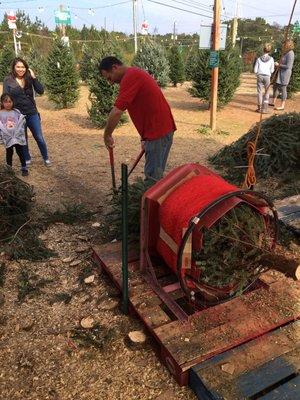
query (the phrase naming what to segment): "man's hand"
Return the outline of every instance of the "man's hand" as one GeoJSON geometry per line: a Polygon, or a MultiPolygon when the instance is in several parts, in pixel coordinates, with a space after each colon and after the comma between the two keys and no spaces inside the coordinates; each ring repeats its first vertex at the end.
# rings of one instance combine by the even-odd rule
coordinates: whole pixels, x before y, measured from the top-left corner
{"type": "Polygon", "coordinates": [[[112,134],[115,128],[120,120],[123,111],[115,107],[113,107],[110,113],[104,130],[104,134],[103,138],[104,140],[105,146],[109,149],[114,147],[114,140],[112,136],[112,134]]]}
{"type": "Polygon", "coordinates": [[[105,145],[108,150],[115,147],[115,143],[113,138],[112,135],[108,135],[104,134],[104,137],[103,135],[105,145]]]}
{"type": "Polygon", "coordinates": [[[32,69],[29,68],[29,71],[32,78],[35,79],[36,77],[36,76],[32,69]]]}
{"type": "Polygon", "coordinates": [[[275,67],[279,66],[279,64],[280,63],[276,62],[274,63],[275,67]]]}

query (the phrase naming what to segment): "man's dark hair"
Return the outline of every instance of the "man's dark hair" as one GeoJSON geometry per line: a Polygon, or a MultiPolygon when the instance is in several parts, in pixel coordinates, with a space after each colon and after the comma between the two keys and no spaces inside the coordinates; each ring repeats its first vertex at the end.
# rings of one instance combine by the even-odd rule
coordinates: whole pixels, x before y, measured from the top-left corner
{"type": "Polygon", "coordinates": [[[111,70],[113,65],[123,65],[122,61],[121,61],[117,58],[113,56],[109,56],[104,58],[99,62],[98,68],[100,72],[102,70],[109,71],[111,70]]]}

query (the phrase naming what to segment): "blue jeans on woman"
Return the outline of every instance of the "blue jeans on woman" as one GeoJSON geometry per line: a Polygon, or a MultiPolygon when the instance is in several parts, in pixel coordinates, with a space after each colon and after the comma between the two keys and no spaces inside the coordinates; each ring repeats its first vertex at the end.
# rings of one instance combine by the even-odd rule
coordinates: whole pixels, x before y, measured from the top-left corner
{"type": "Polygon", "coordinates": [[[48,159],[48,153],[47,146],[45,140],[43,136],[40,117],[38,113],[35,114],[26,116],[26,138],[27,144],[24,148],[24,156],[26,161],[32,160],[29,152],[28,143],[27,128],[29,128],[35,140],[36,141],[44,161],[48,159]]]}

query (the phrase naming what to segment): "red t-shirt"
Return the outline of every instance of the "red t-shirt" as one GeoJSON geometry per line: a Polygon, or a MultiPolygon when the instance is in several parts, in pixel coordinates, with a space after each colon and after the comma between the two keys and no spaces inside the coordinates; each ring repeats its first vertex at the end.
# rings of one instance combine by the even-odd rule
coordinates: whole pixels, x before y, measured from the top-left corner
{"type": "Polygon", "coordinates": [[[154,140],[164,136],[167,134],[176,130],[175,123],[169,106],[162,92],[153,77],[143,70],[135,67],[129,67],[126,71],[121,81],[119,93],[114,106],[123,111],[127,110],[136,128],[143,140],[154,140]]]}

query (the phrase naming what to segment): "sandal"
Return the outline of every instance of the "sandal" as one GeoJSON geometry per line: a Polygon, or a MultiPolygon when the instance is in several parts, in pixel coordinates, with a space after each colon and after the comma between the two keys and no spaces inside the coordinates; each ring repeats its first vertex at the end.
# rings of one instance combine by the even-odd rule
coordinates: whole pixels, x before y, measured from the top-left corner
{"type": "Polygon", "coordinates": [[[278,111],[282,111],[285,109],[282,107],[277,107],[275,108],[274,109],[274,110],[278,111]]]}

